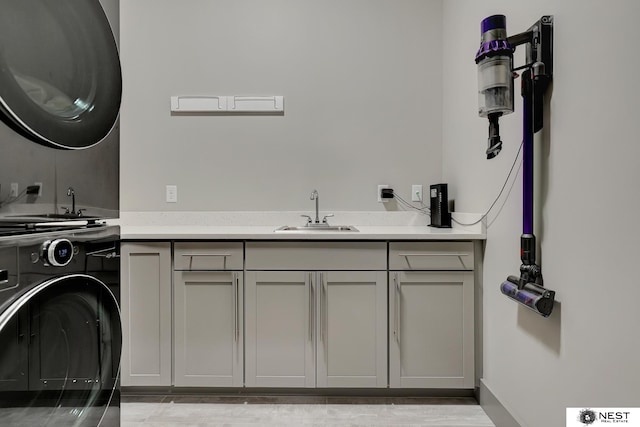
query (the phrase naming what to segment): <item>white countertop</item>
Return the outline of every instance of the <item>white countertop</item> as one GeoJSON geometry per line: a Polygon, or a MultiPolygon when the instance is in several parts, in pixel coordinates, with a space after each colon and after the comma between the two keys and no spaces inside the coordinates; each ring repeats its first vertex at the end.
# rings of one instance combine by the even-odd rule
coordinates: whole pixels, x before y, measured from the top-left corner
{"type": "Polygon", "coordinates": [[[486,240],[485,222],[481,221],[472,225],[460,225],[477,222],[481,215],[454,213],[454,228],[437,228],[428,226],[428,218],[417,213],[407,212],[338,212],[330,220],[330,225],[351,225],[357,228],[359,232],[331,231],[304,231],[274,232],[283,225],[304,225],[304,221],[297,212],[127,212],[122,212],[120,219],[108,223],[120,225],[122,240],[313,240],[486,240]]]}

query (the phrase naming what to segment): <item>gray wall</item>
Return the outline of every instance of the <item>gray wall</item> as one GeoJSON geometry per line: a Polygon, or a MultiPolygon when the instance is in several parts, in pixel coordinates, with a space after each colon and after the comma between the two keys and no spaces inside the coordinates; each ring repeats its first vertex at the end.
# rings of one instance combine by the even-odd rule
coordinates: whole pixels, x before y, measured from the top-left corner
{"type": "Polygon", "coordinates": [[[564,426],[566,407],[637,407],[640,401],[638,357],[640,353],[640,311],[637,305],[640,295],[635,266],[638,241],[637,220],[640,202],[636,186],[640,181],[637,115],[640,110],[640,88],[638,84],[637,25],[640,18],[640,4],[636,0],[597,2],[540,0],[536,2],[505,0],[446,0],[443,7],[445,36],[444,45],[443,173],[461,211],[478,212],[486,210],[500,189],[521,141],[521,99],[516,91],[517,112],[500,120],[505,148],[497,159],[485,160],[487,122],[477,116],[476,68],[473,59],[479,44],[480,20],[496,12],[506,14],[509,34],[524,31],[544,14],[555,14],[555,70],[547,138],[542,145],[543,169],[542,200],[536,207],[541,210],[541,261],[546,286],[557,291],[558,303],[551,317],[544,319],[499,294],[499,284],[510,274],[518,274],[521,225],[521,178],[517,179],[503,210],[490,215],[484,267],[484,382],[523,427],[564,426]]]}
{"type": "Polygon", "coordinates": [[[377,184],[390,184],[409,199],[411,184],[429,185],[440,181],[442,174],[442,2],[438,0],[184,0],[135,0],[121,3],[121,47],[124,81],[124,95],[121,117],[121,211],[294,210],[312,209],[309,193],[316,187],[321,195],[321,209],[374,211],[394,208],[376,202],[377,184]],[[252,116],[170,115],[170,95],[285,95],[285,116],[252,116]],[[178,204],[164,203],[166,184],[178,185],[178,204]]]}

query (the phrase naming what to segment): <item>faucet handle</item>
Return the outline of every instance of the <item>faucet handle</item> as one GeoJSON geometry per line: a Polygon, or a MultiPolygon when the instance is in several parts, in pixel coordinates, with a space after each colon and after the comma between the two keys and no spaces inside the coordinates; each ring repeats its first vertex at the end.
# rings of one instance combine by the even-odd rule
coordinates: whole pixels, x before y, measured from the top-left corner
{"type": "Polygon", "coordinates": [[[312,220],[311,216],[307,215],[299,215],[302,217],[306,217],[307,219],[307,225],[312,223],[313,220],[312,220]]]}
{"type": "Polygon", "coordinates": [[[61,206],[58,208],[63,209],[65,210],[64,214],[69,214],[70,212],[69,208],[64,206],[61,206]]]}
{"type": "Polygon", "coordinates": [[[334,217],[334,214],[330,213],[332,214],[328,214],[323,217],[322,223],[327,223],[327,218],[332,217],[334,217]]]}

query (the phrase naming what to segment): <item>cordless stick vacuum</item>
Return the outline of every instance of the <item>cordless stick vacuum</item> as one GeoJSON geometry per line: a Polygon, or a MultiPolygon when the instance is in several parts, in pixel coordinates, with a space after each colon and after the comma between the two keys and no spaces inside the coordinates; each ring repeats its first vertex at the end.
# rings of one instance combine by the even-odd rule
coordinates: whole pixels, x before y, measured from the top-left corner
{"type": "Polygon", "coordinates": [[[544,288],[541,268],[536,262],[536,241],[533,233],[534,203],[534,134],[543,128],[543,100],[553,72],[553,16],[544,16],[525,32],[507,37],[506,26],[506,19],[504,15],[492,15],[481,22],[481,45],[475,57],[478,68],[479,96],[479,116],[488,118],[489,124],[488,148],[486,154],[488,159],[496,157],[502,148],[498,120],[501,116],[513,112],[513,84],[516,71],[523,70],[521,76],[521,93],[523,100],[523,231],[521,238],[521,257],[520,276],[510,276],[499,286],[502,293],[547,318],[551,314],[554,304],[555,292],[544,288]],[[518,45],[526,45],[526,64],[513,69],[513,53],[518,45]]]}

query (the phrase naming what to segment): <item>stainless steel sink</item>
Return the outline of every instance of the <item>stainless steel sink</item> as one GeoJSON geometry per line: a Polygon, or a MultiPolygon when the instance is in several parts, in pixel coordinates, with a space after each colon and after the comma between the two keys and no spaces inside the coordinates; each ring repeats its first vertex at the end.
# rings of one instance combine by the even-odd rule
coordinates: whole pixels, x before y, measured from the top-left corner
{"type": "Polygon", "coordinates": [[[352,226],[336,225],[337,226],[329,225],[313,225],[309,226],[284,226],[279,228],[274,231],[277,232],[360,232],[356,227],[352,226]]]}

